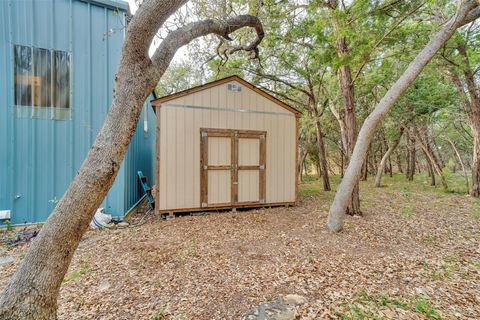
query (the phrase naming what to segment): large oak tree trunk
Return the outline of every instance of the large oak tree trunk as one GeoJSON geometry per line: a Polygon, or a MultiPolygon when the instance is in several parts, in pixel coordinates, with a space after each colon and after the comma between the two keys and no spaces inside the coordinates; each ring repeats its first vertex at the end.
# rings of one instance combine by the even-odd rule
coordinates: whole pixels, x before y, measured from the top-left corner
{"type": "Polygon", "coordinates": [[[66,192],[42,228],[39,234],[31,244],[26,255],[0,297],[0,319],[25,320],[33,320],[56,319],[57,299],[61,284],[75,251],[93,216],[113,183],[135,130],[144,101],[153,90],[166,69],[178,48],[198,37],[212,33],[228,38],[228,34],[244,26],[254,26],[259,38],[254,42],[258,44],[263,36],[263,29],[258,19],[251,16],[238,16],[226,21],[208,20],[192,23],[169,33],[150,60],[148,50],[155,34],[168,17],[187,1],[180,0],[148,0],[141,5],[128,27],[116,76],[112,104],[104,124],[80,169],[66,192]]]}
{"type": "Polygon", "coordinates": [[[476,19],[480,14],[479,4],[473,0],[461,1],[456,13],[450,20],[446,22],[410,64],[403,74],[392,86],[376,106],[372,112],[366,119],[360,130],[355,147],[344,177],[340,184],[330,209],[327,223],[327,227],[332,231],[337,232],[342,230],[345,212],[350,204],[355,187],[358,183],[359,176],[368,147],[371,142],[377,127],[382,121],[390,110],[410,85],[417,77],[439,49],[447,42],[458,28],[463,25],[476,19]]]}
{"type": "Polygon", "coordinates": [[[384,155],[379,165],[375,180],[375,184],[374,182],[375,187],[380,187],[381,185],[381,180],[383,169],[387,161],[392,153],[396,148],[400,142],[404,130],[405,129],[401,128],[399,136],[395,142],[389,147],[387,151],[384,155]]]}

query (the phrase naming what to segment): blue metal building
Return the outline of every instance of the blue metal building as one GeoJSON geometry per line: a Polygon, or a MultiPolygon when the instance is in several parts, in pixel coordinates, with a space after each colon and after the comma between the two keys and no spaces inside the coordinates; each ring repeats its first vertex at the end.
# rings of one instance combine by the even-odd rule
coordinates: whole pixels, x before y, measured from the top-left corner
{"type": "MultiPolygon", "coordinates": [[[[45,221],[80,167],[104,120],[111,102],[114,78],[125,33],[127,2],[118,0],[1,0],[0,6],[0,210],[10,210],[13,224],[30,223],[45,221]]],[[[120,217],[141,197],[135,172],[142,170],[147,177],[154,179],[154,162],[155,119],[152,109],[146,104],[136,133],[114,184],[103,204],[107,212],[120,217]]]]}

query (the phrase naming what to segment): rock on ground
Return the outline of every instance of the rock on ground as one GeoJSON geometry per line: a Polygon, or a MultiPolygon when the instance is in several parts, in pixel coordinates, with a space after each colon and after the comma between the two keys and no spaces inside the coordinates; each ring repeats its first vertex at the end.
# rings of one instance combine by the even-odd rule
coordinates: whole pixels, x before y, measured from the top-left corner
{"type": "Polygon", "coordinates": [[[294,320],[298,318],[298,315],[296,310],[296,306],[306,303],[307,301],[304,297],[294,294],[290,294],[270,302],[264,302],[241,318],[243,320],[294,320]]]}

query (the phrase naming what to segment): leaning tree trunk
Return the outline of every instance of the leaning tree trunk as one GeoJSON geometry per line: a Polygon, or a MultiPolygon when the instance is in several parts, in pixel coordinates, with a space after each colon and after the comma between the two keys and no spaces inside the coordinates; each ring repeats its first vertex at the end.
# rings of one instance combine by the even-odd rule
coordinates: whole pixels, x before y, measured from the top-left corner
{"type": "Polygon", "coordinates": [[[410,85],[417,77],[439,49],[449,40],[457,28],[476,19],[480,14],[479,4],[473,0],[466,0],[461,2],[455,15],[447,22],[442,27],[432,38],[425,47],[410,64],[402,75],[387,92],[364,122],[359,133],[355,147],[344,177],[339,186],[333,202],[330,209],[327,223],[327,227],[332,231],[337,232],[342,230],[345,213],[351,201],[352,195],[357,184],[365,156],[376,129],[385,117],[389,111],[410,85]]]}
{"type": "Polygon", "coordinates": [[[387,161],[392,153],[396,148],[400,142],[404,129],[402,128],[401,127],[399,136],[395,142],[389,147],[387,151],[384,155],[379,165],[375,180],[375,187],[380,187],[381,185],[381,181],[383,169],[387,161]]]}
{"type": "Polygon", "coordinates": [[[0,297],[0,319],[25,320],[33,320],[56,319],[57,299],[62,281],[67,271],[75,251],[95,212],[105,197],[117,174],[137,124],[145,100],[155,87],[166,69],[178,48],[198,37],[213,33],[228,39],[228,34],[245,26],[254,26],[257,32],[257,39],[254,43],[258,44],[263,36],[263,30],[258,18],[250,16],[238,16],[225,21],[209,20],[194,22],[169,33],[150,60],[148,53],[149,47],[155,35],[164,22],[186,1],[170,0],[150,0],[144,2],[130,22],[128,27],[116,76],[112,104],[104,124],[80,169],[66,192],[53,211],[36,238],[31,244],[26,255],[0,297]]]}

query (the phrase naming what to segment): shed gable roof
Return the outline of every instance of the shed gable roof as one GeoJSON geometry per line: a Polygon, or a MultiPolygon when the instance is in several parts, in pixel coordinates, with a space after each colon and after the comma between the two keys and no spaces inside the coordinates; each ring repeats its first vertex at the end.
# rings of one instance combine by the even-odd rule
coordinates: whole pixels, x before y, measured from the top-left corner
{"type": "Polygon", "coordinates": [[[176,93],[158,98],[151,101],[153,106],[158,106],[163,103],[168,101],[192,94],[201,91],[217,86],[233,81],[236,81],[260,95],[270,100],[280,107],[283,108],[292,113],[297,117],[301,116],[301,112],[285,103],[259,88],[238,76],[235,75],[227,77],[221,79],[187,89],[176,93]]]}

